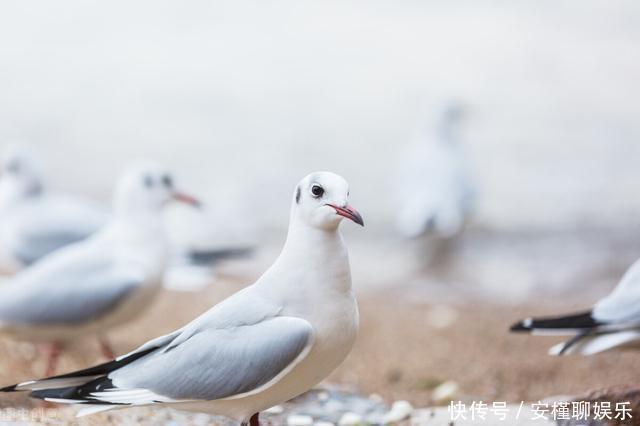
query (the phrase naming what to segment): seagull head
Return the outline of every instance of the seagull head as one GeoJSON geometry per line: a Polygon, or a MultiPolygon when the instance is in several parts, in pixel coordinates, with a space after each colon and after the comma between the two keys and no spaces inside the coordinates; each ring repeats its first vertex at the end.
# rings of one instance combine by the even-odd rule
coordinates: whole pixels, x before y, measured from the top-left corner
{"type": "Polygon", "coordinates": [[[332,172],[315,172],[302,179],[296,187],[294,194],[293,207],[293,212],[295,219],[300,220],[313,227],[321,229],[332,230],[337,228],[342,219],[346,218],[364,227],[362,216],[348,203],[349,191],[348,182],[342,177],[332,172]]]}
{"type": "Polygon", "coordinates": [[[28,197],[37,195],[42,192],[42,182],[39,169],[35,160],[25,148],[20,146],[9,146],[0,158],[0,185],[2,188],[2,192],[7,192],[16,197],[28,197]]]}
{"type": "Polygon", "coordinates": [[[120,179],[116,188],[115,201],[116,210],[130,212],[161,211],[164,206],[173,201],[181,202],[198,208],[200,204],[197,199],[177,189],[174,184],[173,175],[166,169],[157,163],[147,162],[134,165],[125,172],[120,179]]]}

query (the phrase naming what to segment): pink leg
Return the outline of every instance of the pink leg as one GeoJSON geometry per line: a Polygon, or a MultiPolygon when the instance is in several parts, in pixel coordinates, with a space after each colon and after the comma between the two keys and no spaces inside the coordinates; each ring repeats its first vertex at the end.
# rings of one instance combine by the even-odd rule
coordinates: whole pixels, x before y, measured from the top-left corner
{"type": "Polygon", "coordinates": [[[47,357],[47,365],[45,373],[46,378],[55,374],[58,361],[61,350],[61,344],[58,342],[54,342],[49,345],[47,357]]]}
{"type": "Polygon", "coordinates": [[[100,349],[102,354],[106,359],[111,360],[115,359],[115,355],[113,350],[109,342],[106,337],[100,337],[99,339],[100,349]]]}

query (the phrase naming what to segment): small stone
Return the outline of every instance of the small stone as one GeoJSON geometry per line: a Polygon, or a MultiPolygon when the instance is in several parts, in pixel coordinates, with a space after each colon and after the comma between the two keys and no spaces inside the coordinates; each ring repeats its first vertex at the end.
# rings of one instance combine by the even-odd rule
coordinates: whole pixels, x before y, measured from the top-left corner
{"type": "Polygon", "coordinates": [[[391,410],[383,417],[383,423],[392,423],[399,422],[403,420],[408,418],[411,414],[413,410],[412,406],[409,402],[404,400],[400,400],[393,403],[391,410]]]}
{"type": "Polygon", "coordinates": [[[324,391],[318,393],[318,400],[323,402],[329,400],[330,396],[328,392],[324,392],[324,391]]]}
{"type": "Polygon", "coordinates": [[[459,386],[456,382],[452,381],[446,381],[434,389],[432,393],[432,398],[436,403],[442,402],[446,402],[452,400],[456,395],[459,391],[459,386]]]}
{"type": "Polygon", "coordinates": [[[335,424],[331,422],[325,421],[319,421],[313,424],[315,425],[312,426],[335,426],[335,424]]]}
{"type": "Polygon", "coordinates": [[[289,415],[287,418],[287,426],[312,426],[314,421],[313,422],[313,418],[310,416],[304,415],[289,415]]]}
{"type": "Polygon", "coordinates": [[[367,425],[383,425],[385,424],[384,419],[384,415],[387,413],[378,412],[374,412],[366,415],[364,419],[364,424],[367,425]]]}
{"type": "Polygon", "coordinates": [[[411,424],[427,424],[426,422],[431,420],[435,416],[435,412],[430,409],[417,409],[412,412],[411,417],[411,424]]]}
{"type": "Polygon", "coordinates": [[[211,420],[210,416],[200,413],[198,413],[193,416],[193,424],[196,426],[205,426],[211,424],[211,420]]]}
{"type": "Polygon", "coordinates": [[[324,405],[324,410],[330,413],[334,413],[343,410],[345,404],[340,401],[336,400],[328,400],[324,405]]]}
{"type": "Polygon", "coordinates": [[[269,414],[278,415],[276,414],[281,414],[284,412],[284,408],[280,405],[275,405],[263,411],[264,413],[269,414]]]}
{"type": "Polygon", "coordinates": [[[455,322],[458,316],[458,312],[453,308],[447,305],[436,305],[431,308],[427,313],[427,321],[433,328],[440,329],[448,328],[450,326],[455,322]]]}
{"type": "Polygon", "coordinates": [[[374,393],[369,395],[368,399],[374,402],[379,403],[384,403],[384,400],[381,395],[374,393]]]}
{"type": "Polygon", "coordinates": [[[343,414],[339,421],[339,426],[357,426],[361,424],[362,422],[362,416],[356,413],[350,412],[346,412],[348,413],[343,414]]]}

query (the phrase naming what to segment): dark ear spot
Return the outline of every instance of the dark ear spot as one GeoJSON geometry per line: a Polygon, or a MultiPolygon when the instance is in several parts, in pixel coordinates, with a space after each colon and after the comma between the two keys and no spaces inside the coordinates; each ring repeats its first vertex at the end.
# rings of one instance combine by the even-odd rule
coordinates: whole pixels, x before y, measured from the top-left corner
{"type": "Polygon", "coordinates": [[[299,186],[298,186],[296,191],[296,195],[295,200],[296,200],[296,204],[299,204],[301,195],[301,190],[299,186]]]}

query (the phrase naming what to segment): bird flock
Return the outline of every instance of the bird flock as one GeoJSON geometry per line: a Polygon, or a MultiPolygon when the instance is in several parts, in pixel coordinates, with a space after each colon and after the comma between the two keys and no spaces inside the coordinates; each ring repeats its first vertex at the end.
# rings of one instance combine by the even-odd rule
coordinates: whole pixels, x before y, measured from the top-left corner
{"type": "MultiPolygon", "coordinates": [[[[207,264],[248,252],[248,248],[209,249],[181,247],[171,240],[163,212],[170,203],[183,203],[194,209],[207,209],[197,198],[182,191],[170,170],[152,161],[132,165],[118,178],[110,211],[77,196],[52,192],[47,186],[36,160],[22,147],[10,147],[0,159],[0,270],[9,277],[0,282],[0,335],[47,345],[45,377],[0,388],[0,392],[28,391],[30,396],[53,403],[79,405],[78,416],[127,407],[168,405],[180,409],[223,415],[244,425],[259,426],[259,413],[300,395],[326,378],[349,355],[359,328],[358,308],[352,285],[348,251],[339,229],[344,220],[364,227],[362,215],[349,204],[349,185],[343,177],[330,172],[314,172],[303,178],[293,187],[287,239],[277,259],[258,279],[177,330],[144,343],[131,352],[116,357],[107,338],[110,331],[144,314],[162,288],[169,268],[176,256],[207,264]],[[67,343],[86,336],[97,339],[106,362],[80,370],[58,374],[57,363],[67,343]]],[[[473,210],[475,191],[457,129],[465,111],[458,104],[447,104],[428,132],[421,134],[409,151],[398,178],[398,232],[409,239],[429,235],[448,240],[461,233],[473,210]]],[[[589,354],[639,344],[640,262],[632,266],[611,294],[583,312],[550,318],[530,318],[515,323],[510,331],[546,335],[568,335],[568,340],[551,348],[550,355],[589,354]]]]}

